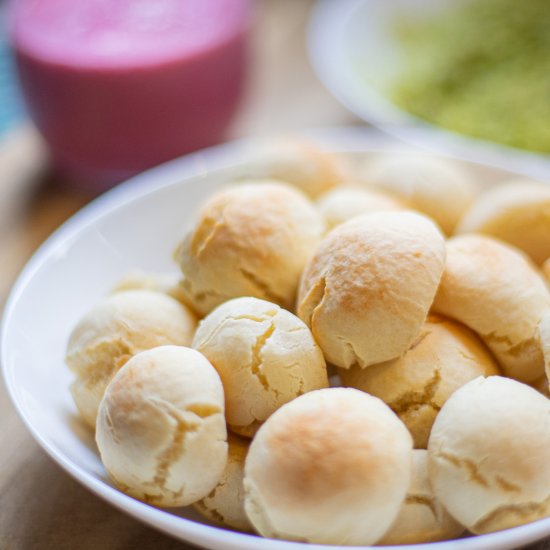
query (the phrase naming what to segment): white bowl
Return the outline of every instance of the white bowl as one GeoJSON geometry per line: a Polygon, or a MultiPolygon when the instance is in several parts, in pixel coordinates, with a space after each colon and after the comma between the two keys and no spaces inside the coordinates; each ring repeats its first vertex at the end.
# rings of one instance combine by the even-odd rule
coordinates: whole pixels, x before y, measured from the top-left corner
{"type": "MultiPolygon", "coordinates": [[[[28,263],[16,283],[6,306],[1,335],[2,368],[7,388],[18,412],[35,439],[58,464],[85,486],[115,506],[142,521],[175,537],[210,549],[237,550],[316,550],[321,546],[264,539],[211,526],[189,508],[165,510],[155,508],[125,495],[112,486],[99,459],[92,434],[80,423],[68,389],[71,377],[63,358],[68,335],[79,318],[111,288],[121,275],[133,268],[155,271],[175,271],[170,255],[182,232],[182,228],[204,198],[227,182],[241,168],[246,142],[236,142],[187,156],[145,173],[101,197],[75,215],[50,237],[28,263]]],[[[512,548],[550,536],[550,518],[532,524],[489,535],[417,547],[431,550],[512,548]]],[[[335,129],[315,134],[317,142],[329,149],[355,153],[403,147],[371,130],[335,129]]],[[[497,173],[501,178],[510,174],[497,173]]]]}
{"type": "Polygon", "coordinates": [[[334,96],[350,110],[366,121],[399,138],[434,151],[452,154],[461,158],[482,162],[542,179],[550,179],[550,155],[533,153],[487,141],[468,137],[425,122],[396,106],[388,97],[392,83],[401,72],[404,60],[393,30],[397,14],[419,18],[431,15],[465,0],[390,0],[319,0],[312,11],[308,31],[308,46],[310,59],[319,78],[334,96]]]}

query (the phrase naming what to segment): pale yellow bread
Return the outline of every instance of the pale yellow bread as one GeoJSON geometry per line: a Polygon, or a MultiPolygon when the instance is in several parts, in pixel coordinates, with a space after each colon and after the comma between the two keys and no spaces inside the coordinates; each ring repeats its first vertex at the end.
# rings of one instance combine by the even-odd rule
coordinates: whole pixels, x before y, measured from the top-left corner
{"type": "Polygon", "coordinates": [[[393,194],[408,207],[422,212],[436,221],[446,234],[451,234],[459,220],[472,203],[477,191],[472,175],[462,166],[450,159],[438,158],[425,154],[408,152],[398,153],[394,152],[380,155],[366,164],[362,170],[362,178],[368,185],[393,194]]]}
{"type": "Polygon", "coordinates": [[[283,404],[306,392],[328,386],[327,372],[324,358],[309,329],[298,317],[272,303],[252,297],[232,299],[217,308],[201,321],[193,341],[193,347],[205,355],[218,371],[224,385],[227,423],[232,431],[251,438],[263,421],[283,404]]]}
{"type": "Polygon", "coordinates": [[[407,211],[373,213],[357,217],[337,227],[324,238],[303,273],[297,303],[297,313],[311,329],[314,337],[322,349],[327,361],[345,369],[357,365],[362,368],[398,357],[406,351],[419,334],[433,300],[445,263],[445,245],[443,237],[432,221],[420,214],[407,211]]]}
{"type": "Polygon", "coordinates": [[[240,170],[238,177],[249,179],[274,179],[283,181],[296,187],[308,196],[315,198],[348,180],[352,174],[352,167],[345,157],[336,153],[325,151],[308,140],[296,138],[281,138],[256,142],[249,148],[247,159],[240,170]]]}
{"type": "Polygon", "coordinates": [[[65,361],[76,377],[71,387],[71,393],[82,418],[91,428],[95,428],[98,407],[107,385],[118,369],[135,353],[165,344],[190,345],[196,326],[196,319],[193,313],[179,302],[163,293],[146,290],[128,290],[107,297],[83,316],[71,333],[67,347],[65,361]]]}
{"type": "Polygon", "coordinates": [[[404,209],[404,206],[395,198],[388,194],[372,189],[363,188],[359,186],[346,185],[334,189],[320,196],[317,202],[317,207],[325,221],[328,230],[329,230],[359,215],[381,211],[404,209]]]}
{"type": "Polygon", "coordinates": [[[214,194],[202,207],[192,230],[184,239],[176,251],[175,257],[184,275],[182,283],[183,290],[196,311],[202,316],[229,299],[241,296],[253,296],[275,302],[289,310],[293,306],[301,272],[308,261],[324,231],[324,223],[312,203],[299,191],[283,183],[263,181],[239,185],[214,194]]]}
{"type": "Polygon", "coordinates": [[[136,354],[118,372],[108,386],[99,409],[96,433],[96,440],[104,466],[119,489],[136,498],[158,506],[184,506],[195,502],[209,494],[219,482],[226,466],[227,456],[227,435],[224,414],[224,400],[222,382],[212,365],[198,351],[178,346],[162,346],[136,354]]]}
{"type": "Polygon", "coordinates": [[[380,539],[396,518],[405,497],[411,476],[412,440],[404,425],[382,401],[357,390],[346,388],[331,388],[308,393],[283,406],[264,423],[252,441],[245,465],[245,510],[256,530],[267,537],[321,544],[370,545],[380,539]]]}
{"type": "Polygon", "coordinates": [[[550,515],[550,401],[531,387],[511,379],[494,376],[472,380],[455,392],[444,405],[433,426],[428,448],[430,481],[437,497],[453,517],[475,534],[487,533],[525,524],[550,515]]]}
{"type": "Polygon", "coordinates": [[[435,495],[429,481],[427,451],[418,449],[413,451],[411,482],[404,502],[396,519],[378,545],[398,545],[428,543],[458,538],[464,531],[464,527],[452,518],[435,495]]]}
{"type": "Polygon", "coordinates": [[[149,290],[164,293],[176,299],[187,307],[191,307],[183,290],[181,282],[181,275],[169,273],[150,273],[137,269],[128,272],[118,281],[113,289],[113,292],[118,292],[130,290],[149,290]]]}
{"type": "Polygon", "coordinates": [[[244,488],[243,484],[245,459],[248,451],[249,441],[230,434],[228,438],[228,460],[220,481],[208,495],[194,504],[194,508],[211,521],[220,525],[241,531],[250,532],[253,528],[244,510],[244,488]]]}
{"type": "Polygon", "coordinates": [[[456,233],[480,233],[489,235],[511,244],[527,253],[536,264],[540,264],[550,257],[550,186],[529,180],[516,180],[518,181],[505,182],[490,189],[478,197],[471,207],[466,211],[456,229],[456,233]]]}
{"type": "Polygon", "coordinates": [[[349,369],[341,369],[339,373],[344,385],[354,387],[380,398],[389,405],[405,424],[413,437],[415,448],[426,449],[432,425],[440,409],[453,392],[467,382],[479,376],[487,376],[499,373],[497,365],[488,350],[475,334],[461,324],[433,315],[428,318],[419,335],[411,347],[402,357],[364,369],[356,366],[349,369]]]}
{"type": "Polygon", "coordinates": [[[526,382],[532,382],[544,373],[544,362],[537,334],[537,327],[544,314],[550,310],[550,294],[542,277],[536,268],[524,254],[511,246],[487,236],[477,235],[462,235],[450,239],[447,244],[447,263],[433,307],[434,311],[460,321],[478,334],[493,353],[505,375],[526,382]]]}

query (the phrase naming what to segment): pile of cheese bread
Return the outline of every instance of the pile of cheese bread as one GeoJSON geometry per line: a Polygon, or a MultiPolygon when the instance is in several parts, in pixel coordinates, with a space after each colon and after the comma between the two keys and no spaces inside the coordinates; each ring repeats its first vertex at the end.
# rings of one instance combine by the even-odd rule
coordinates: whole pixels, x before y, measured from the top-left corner
{"type": "Polygon", "coordinates": [[[239,174],[200,206],[174,253],[180,275],[129,273],[104,300],[83,316],[70,336],[65,359],[75,378],[70,390],[83,421],[94,431],[102,462],[114,484],[125,493],[158,507],[193,506],[210,521],[228,528],[286,540],[338,545],[407,544],[452,539],[468,533],[481,534],[521,525],[550,515],[550,405],[547,374],[550,370],[550,261],[550,185],[524,180],[504,182],[485,190],[472,171],[452,160],[410,152],[367,153],[351,158],[322,150],[307,141],[287,139],[258,147],[239,174]]]}

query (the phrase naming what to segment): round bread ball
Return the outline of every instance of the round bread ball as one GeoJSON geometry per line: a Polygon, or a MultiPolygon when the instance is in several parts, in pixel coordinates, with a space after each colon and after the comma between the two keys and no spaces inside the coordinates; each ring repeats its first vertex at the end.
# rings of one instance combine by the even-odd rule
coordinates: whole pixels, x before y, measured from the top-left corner
{"type": "Polygon", "coordinates": [[[71,386],[71,393],[82,418],[91,428],[95,428],[98,407],[108,383],[120,367],[134,354],[154,347],[169,344],[190,346],[196,326],[196,319],[193,313],[174,299],[162,293],[145,290],[130,290],[110,295],[83,316],[71,333],[67,347],[65,361],[77,378],[71,386]]]}
{"type": "Polygon", "coordinates": [[[260,425],[277,409],[289,401],[306,392],[328,386],[327,372],[324,357],[307,326],[297,317],[273,303],[251,297],[244,297],[228,301],[217,308],[201,321],[193,341],[193,347],[205,355],[218,371],[224,385],[227,423],[232,431],[247,437],[252,437],[260,425]]]}
{"type": "Polygon", "coordinates": [[[323,150],[316,145],[306,140],[297,138],[281,138],[256,144],[248,152],[248,160],[245,164],[240,176],[249,179],[272,179],[284,181],[298,188],[311,198],[315,198],[346,181],[351,175],[351,166],[343,156],[323,150]]]}
{"type": "Polygon", "coordinates": [[[430,316],[423,327],[420,334],[410,348],[402,357],[364,369],[355,366],[350,369],[341,369],[340,375],[344,385],[354,387],[382,399],[401,419],[410,431],[414,441],[415,448],[426,449],[433,422],[442,406],[452,393],[467,382],[478,377],[498,374],[498,368],[494,360],[484,345],[472,332],[462,325],[436,316],[430,316]]]}
{"type": "Polygon", "coordinates": [[[243,484],[245,459],[248,451],[249,441],[230,434],[228,438],[228,455],[227,464],[219,482],[213,490],[205,497],[194,504],[194,508],[211,521],[223,526],[247,532],[254,530],[245,512],[244,505],[244,488],[243,484]]]}
{"type": "Polygon", "coordinates": [[[328,362],[345,369],[357,364],[362,368],[398,357],[406,351],[419,334],[433,300],[445,264],[445,245],[443,237],[437,228],[428,218],[416,213],[403,211],[373,213],[354,218],[331,231],[320,244],[303,273],[297,303],[298,316],[310,327],[328,362]]]}
{"type": "Polygon", "coordinates": [[[476,189],[470,174],[464,167],[453,161],[423,154],[406,152],[398,153],[394,152],[381,155],[367,163],[362,171],[362,179],[382,190],[392,193],[408,207],[422,212],[435,220],[446,234],[451,234],[459,220],[474,200],[476,189]]]}
{"type": "Polygon", "coordinates": [[[215,307],[232,298],[242,296],[253,296],[274,302],[288,309],[293,306],[301,273],[324,231],[324,223],[311,202],[298,191],[284,184],[272,182],[259,182],[234,187],[218,193],[211,197],[201,209],[193,229],[182,242],[176,252],[176,258],[184,275],[182,286],[189,300],[198,314],[205,315],[215,307]]]}
{"type": "Polygon", "coordinates": [[[456,233],[480,233],[489,235],[511,244],[527,253],[535,263],[540,264],[550,256],[550,186],[528,180],[522,180],[496,186],[481,195],[465,213],[456,229],[456,233]]]}
{"type": "Polygon", "coordinates": [[[537,324],[550,307],[550,294],[539,272],[520,251],[489,237],[478,235],[462,235],[451,239],[447,242],[447,263],[433,307],[434,311],[462,322],[477,333],[493,353],[506,375],[524,382],[532,382],[544,373],[544,363],[537,334],[537,324]]]}
{"type": "Polygon", "coordinates": [[[453,517],[475,534],[488,533],[531,522],[550,515],[550,401],[531,387],[507,378],[494,376],[487,378],[479,378],[468,383],[454,393],[444,405],[434,424],[429,443],[429,475],[435,494],[453,517]]]}
{"type": "Polygon", "coordinates": [[[329,230],[359,215],[380,211],[395,210],[399,210],[404,208],[397,199],[389,195],[374,190],[358,187],[346,186],[334,189],[324,194],[318,199],[317,204],[318,209],[325,221],[326,225],[329,230]]]}
{"type": "Polygon", "coordinates": [[[219,482],[227,462],[227,434],[224,416],[224,403],[223,388],[218,374],[205,357],[193,349],[176,346],[162,346],[136,354],[118,372],[108,386],[100,405],[97,422],[96,439],[102,461],[110,476],[120,490],[147,503],[167,507],[189,505],[208,495],[219,482]]]}
{"type": "Polygon", "coordinates": [[[255,528],[262,536],[321,544],[346,545],[369,545],[374,543],[386,532],[397,516],[409,486],[411,472],[412,440],[404,425],[382,401],[357,390],[345,388],[331,388],[308,393],[283,406],[266,421],[252,441],[245,464],[245,511],[255,528]]]}
{"type": "Polygon", "coordinates": [[[435,495],[430,483],[428,473],[428,451],[419,449],[413,451],[411,482],[404,502],[396,519],[388,531],[378,543],[380,545],[396,545],[415,544],[447,540],[459,537],[464,531],[464,527],[450,516],[435,495]]]}
{"type": "Polygon", "coordinates": [[[191,307],[181,285],[181,276],[170,273],[147,273],[140,270],[133,270],[125,275],[117,283],[113,289],[113,292],[120,292],[130,290],[149,290],[166,294],[179,301],[187,307],[191,307]]]}

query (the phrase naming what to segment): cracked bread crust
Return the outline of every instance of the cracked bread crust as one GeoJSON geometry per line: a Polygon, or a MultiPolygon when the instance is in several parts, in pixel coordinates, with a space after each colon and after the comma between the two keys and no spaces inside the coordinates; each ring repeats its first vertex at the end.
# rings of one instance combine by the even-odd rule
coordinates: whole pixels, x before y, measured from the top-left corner
{"type": "Polygon", "coordinates": [[[344,368],[356,365],[362,368],[398,357],[407,350],[418,335],[431,305],[444,267],[445,257],[445,243],[439,230],[428,218],[416,213],[403,211],[367,214],[353,219],[337,227],[324,238],[303,274],[297,302],[297,314],[310,327],[328,362],[344,368]]]}
{"type": "Polygon", "coordinates": [[[537,520],[550,515],[550,400],[528,386],[507,378],[492,376],[471,381],[455,392],[444,405],[433,426],[428,448],[429,474],[435,493],[452,516],[475,534],[492,532],[537,520]]]}
{"type": "Polygon", "coordinates": [[[324,223],[311,202],[302,193],[281,182],[265,181],[235,186],[213,195],[202,207],[192,230],[184,239],[175,252],[175,257],[184,275],[181,286],[188,300],[202,317],[214,308],[229,299],[241,296],[253,296],[275,302],[289,310],[294,304],[298,283],[302,271],[324,231],[324,223]]]}
{"type": "Polygon", "coordinates": [[[539,265],[550,256],[550,188],[546,185],[530,180],[509,181],[495,186],[479,196],[468,211],[463,216],[456,230],[456,234],[475,233],[482,233],[504,241],[522,250],[531,257],[534,262],[539,265]]]}
{"type": "Polygon", "coordinates": [[[252,441],[245,465],[245,509],[256,530],[264,536],[322,544],[368,545],[376,542],[393,522],[404,499],[411,476],[412,440],[405,427],[382,401],[357,390],[346,388],[331,388],[308,393],[283,406],[266,421],[252,441]]]}
{"type": "Polygon", "coordinates": [[[406,353],[400,358],[363,369],[356,366],[349,369],[338,369],[344,386],[354,387],[380,398],[389,405],[405,424],[410,431],[417,449],[426,449],[432,425],[440,409],[453,392],[467,382],[479,376],[489,376],[499,373],[497,365],[487,349],[474,333],[462,325],[435,315],[430,315],[423,327],[420,334],[406,353]]]}
{"type": "Polygon", "coordinates": [[[247,532],[252,532],[253,528],[244,510],[244,488],[243,484],[244,472],[244,465],[249,445],[249,441],[233,435],[229,433],[228,440],[228,459],[226,467],[218,484],[207,496],[194,504],[195,509],[210,520],[220,525],[247,532]]]}
{"type": "Polygon", "coordinates": [[[413,450],[413,457],[411,482],[404,502],[398,516],[382,540],[377,543],[381,545],[392,545],[415,544],[440,541],[457,538],[464,532],[464,527],[452,518],[435,495],[431,486],[428,475],[427,456],[427,450],[413,450]]]}
{"type": "Polygon", "coordinates": [[[227,457],[227,436],[224,414],[223,389],[219,376],[204,356],[192,349],[176,346],[161,346],[135,355],[118,372],[108,386],[100,406],[97,422],[96,438],[102,461],[114,482],[122,491],[136,498],[157,506],[185,506],[205,497],[217,484],[225,468],[227,457]]]}
{"type": "Polygon", "coordinates": [[[550,293],[539,272],[523,253],[506,244],[489,237],[478,235],[464,235],[450,239],[447,243],[447,263],[433,306],[433,311],[457,320],[476,332],[494,354],[505,375],[523,382],[532,382],[544,373],[544,362],[536,328],[544,314],[550,310],[550,293]]]}
{"type": "Polygon", "coordinates": [[[173,298],[162,293],[149,290],[127,290],[109,296],[88,312],[73,329],[68,342],[65,361],[77,378],[71,386],[71,392],[80,414],[86,424],[95,429],[98,407],[107,385],[117,371],[133,354],[162,345],[190,345],[196,326],[196,319],[193,313],[173,298]]]}
{"type": "Polygon", "coordinates": [[[205,355],[218,371],[224,385],[227,421],[231,430],[246,437],[252,437],[263,421],[283,404],[308,391],[328,387],[326,365],[321,351],[308,328],[300,319],[273,303],[250,297],[232,299],[218,307],[200,322],[192,346],[205,355]]]}

